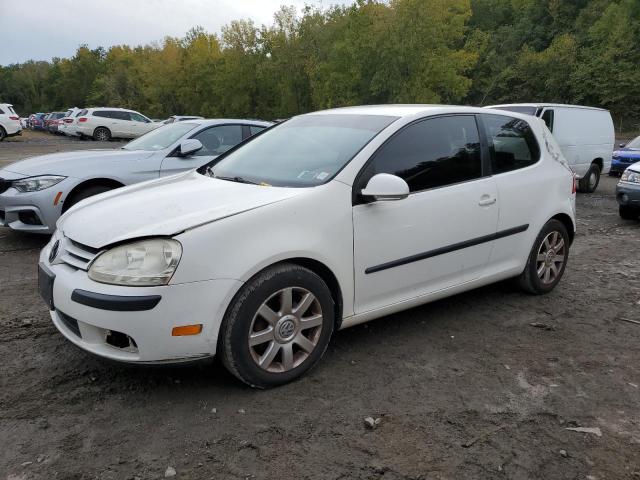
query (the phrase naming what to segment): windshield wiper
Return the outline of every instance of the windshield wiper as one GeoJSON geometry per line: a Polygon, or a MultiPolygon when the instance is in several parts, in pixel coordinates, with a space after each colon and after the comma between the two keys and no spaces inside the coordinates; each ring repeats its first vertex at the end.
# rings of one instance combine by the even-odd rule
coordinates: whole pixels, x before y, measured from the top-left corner
{"type": "Polygon", "coordinates": [[[231,181],[239,183],[249,184],[256,185],[264,185],[261,183],[245,179],[242,177],[238,176],[230,177],[224,176],[212,175],[213,177],[214,178],[227,181],[231,181]]]}

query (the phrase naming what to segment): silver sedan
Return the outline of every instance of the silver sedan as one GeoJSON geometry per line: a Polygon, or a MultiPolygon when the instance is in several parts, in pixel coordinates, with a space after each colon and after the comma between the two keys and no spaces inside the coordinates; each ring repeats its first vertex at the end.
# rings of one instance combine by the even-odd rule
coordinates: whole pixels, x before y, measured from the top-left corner
{"type": "Polygon", "coordinates": [[[0,225],[7,226],[15,230],[48,234],[54,232],[57,219],[72,206],[84,199],[119,187],[174,174],[200,167],[249,137],[270,126],[270,122],[247,120],[216,119],[212,120],[190,120],[167,125],[148,133],[118,149],[90,150],[58,153],[34,157],[13,163],[0,170],[0,225]]]}

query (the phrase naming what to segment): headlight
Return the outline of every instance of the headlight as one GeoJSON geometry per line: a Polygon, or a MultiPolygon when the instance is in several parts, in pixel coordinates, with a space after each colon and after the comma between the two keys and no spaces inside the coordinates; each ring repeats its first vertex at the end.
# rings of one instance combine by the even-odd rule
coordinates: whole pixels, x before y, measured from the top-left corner
{"type": "Polygon", "coordinates": [[[67,177],[61,176],[55,176],[47,175],[43,176],[31,177],[12,181],[11,185],[19,191],[22,192],[30,192],[39,191],[55,185],[65,179],[67,177]]]}
{"type": "Polygon", "coordinates": [[[634,183],[640,183],[640,173],[628,169],[627,168],[621,177],[621,181],[625,182],[634,183]]]}
{"type": "Polygon", "coordinates": [[[153,286],[166,285],[171,278],[179,262],[182,252],[181,243],[171,239],[149,239],[118,246],[99,255],[92,263],[89,269],[88,274],[91,279],[98,282],[116,285],[131,286],[153,286]]]}

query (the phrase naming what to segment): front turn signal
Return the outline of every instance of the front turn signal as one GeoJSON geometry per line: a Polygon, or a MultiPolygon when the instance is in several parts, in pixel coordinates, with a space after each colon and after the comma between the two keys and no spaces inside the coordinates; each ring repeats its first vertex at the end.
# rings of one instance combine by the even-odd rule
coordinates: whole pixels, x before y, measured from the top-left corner
{"type": "Polygon", "coordinates": [[[174,327],[172,330],[172,336],[182,336],[197,335],[201,333],[202,329],[202,324],[198,324],[194,325],[186,325],[174,327]]]}

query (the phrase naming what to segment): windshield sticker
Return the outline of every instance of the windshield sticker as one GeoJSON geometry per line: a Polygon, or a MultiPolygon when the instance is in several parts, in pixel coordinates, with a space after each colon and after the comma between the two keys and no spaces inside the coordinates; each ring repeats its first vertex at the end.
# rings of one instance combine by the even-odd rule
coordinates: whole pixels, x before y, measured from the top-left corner
{"type": "Polygon", "coordinates": [[[327,172],[321,172],[315,176],[319,180],[323,180],[329,176],[329,173],[327,172]]]}

